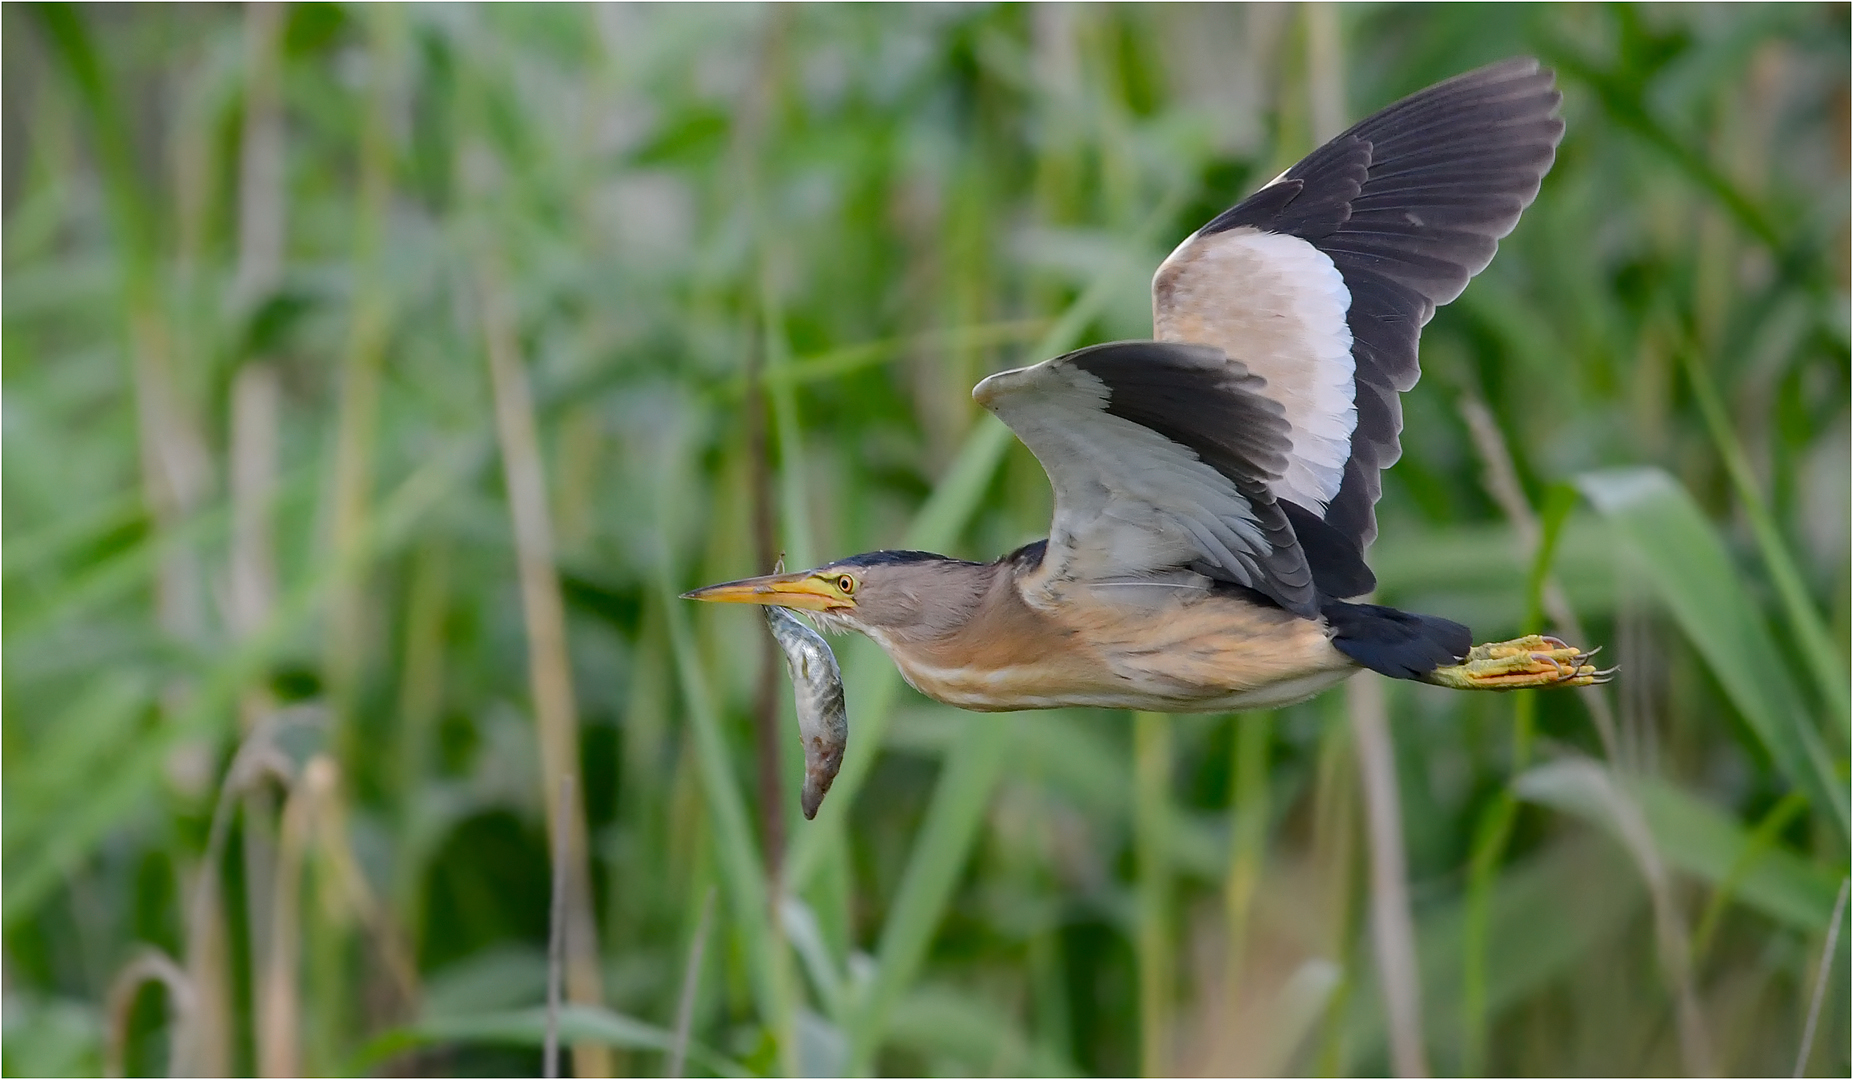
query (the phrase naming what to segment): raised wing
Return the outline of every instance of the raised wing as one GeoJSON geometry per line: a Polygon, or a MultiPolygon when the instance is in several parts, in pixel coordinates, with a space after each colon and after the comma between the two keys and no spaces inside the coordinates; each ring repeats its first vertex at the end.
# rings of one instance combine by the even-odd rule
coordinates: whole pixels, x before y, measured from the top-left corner
{"type": "MultiPolygon", "coordinates": [[[[973,396],[1008,425],[1041,462],[1054,488],[1055,510],[1044,565],[1065,579],[1087,581],[1127,580],[1183,568],[1255,589],[1296,613],[1315,617],[1320,603],[1302,534],[1314,545],[1326,540],[1323,523],[1276,499],[1270,489],[1286,465],[1290,429],[1282,405],[1262,392],[1262,382],[1220,349],[1204,345],[1135,341],[1094,346],[1029,367],[995,374],[978,384],[973,396]]],[[[1368,573],[1354,555],[1355,572],[1368,573]]]]}
{"type": "Polygon", "coordinates": [[[1393,104],[1345,132],[1188,238],[1160,267],[1153,282],[1155,337],[1213,346],[1225,352],[1236,370],[1265,380],[1259,392],[1279,403],[1288,431],[1282,468],[1266,485],[1275,498],[1305,507],[1360,552],[1375,537],[1374,505],[1381,493],[1380,472],[1400,456],[1401,410],[1397,394],[1416,384],[1419,329],[1487,264],[1537,192],[1563,131],[1552,74],[1532,59],[1513,59],[1463,74],[1393,104]]]}

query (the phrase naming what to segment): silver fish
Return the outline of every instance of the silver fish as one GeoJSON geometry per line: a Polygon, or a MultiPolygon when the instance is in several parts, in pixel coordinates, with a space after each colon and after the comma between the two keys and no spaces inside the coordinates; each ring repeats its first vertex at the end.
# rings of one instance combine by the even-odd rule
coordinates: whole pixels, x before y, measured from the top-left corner
{"type": "Polygon", "coordinates": [[[770,630],[784,654],[793,685],[806,768],[801,803],[806,820],[813,819],[840,768],[848,737],[848,722],[841,674],[832,650],[820,634],[782,607],[768,606],[763,609],[770,630]]]}

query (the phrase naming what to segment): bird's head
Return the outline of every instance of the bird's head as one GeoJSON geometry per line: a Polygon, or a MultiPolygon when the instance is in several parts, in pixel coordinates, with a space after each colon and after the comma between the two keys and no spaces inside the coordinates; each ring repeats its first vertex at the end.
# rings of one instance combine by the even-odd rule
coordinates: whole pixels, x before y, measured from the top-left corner
{"type": "Polygon", "coordinates": [[[883,645],[939,637],[965,624],[990,581],[989,567],[920,551],[878,551],[838,560],[812,570],[751,578],[708,586],[683,594],[686,599],[781,606],[806,611],[827,631],[861,631],[883,645]]]}

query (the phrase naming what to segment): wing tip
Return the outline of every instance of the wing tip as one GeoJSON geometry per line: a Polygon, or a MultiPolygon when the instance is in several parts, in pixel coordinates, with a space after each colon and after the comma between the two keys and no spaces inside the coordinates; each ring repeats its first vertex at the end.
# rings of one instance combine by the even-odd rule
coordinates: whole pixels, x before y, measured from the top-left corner
{"type": "Polygon", "coordinates": [[[1016,368],[995,373],[986,377],[978,382],[971,391],[972,397],[977,404],[993,411],[1000,398],[1022,381],[1021,377],[1030,368],[1016,368]]]}
{"type": "Polygon", "coordinates": [[[1542,76],[1543,85],[1555,87],[1555,70],[1545,66],[1537,56],[1520,54],[1487,63],[1432,85],[1430,90],[1467,84],[1484,85],[1519,82],[1542,76]]]}

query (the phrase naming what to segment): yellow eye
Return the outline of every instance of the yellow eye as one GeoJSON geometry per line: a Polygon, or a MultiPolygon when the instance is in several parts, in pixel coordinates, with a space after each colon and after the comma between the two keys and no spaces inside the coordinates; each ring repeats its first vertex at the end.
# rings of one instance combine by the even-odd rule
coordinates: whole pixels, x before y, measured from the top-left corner
{"type": "Polygon", "coordinates": [[[853,595],[856,587],[856,582],[854,578],[847,574],[842,574],[837,580],[836,585],[841,592],[846,595],[853,595]]]}

